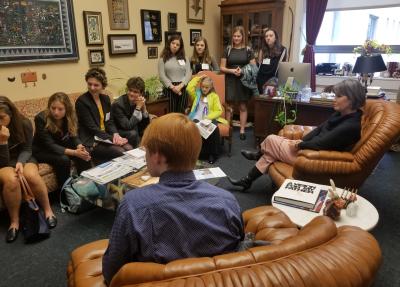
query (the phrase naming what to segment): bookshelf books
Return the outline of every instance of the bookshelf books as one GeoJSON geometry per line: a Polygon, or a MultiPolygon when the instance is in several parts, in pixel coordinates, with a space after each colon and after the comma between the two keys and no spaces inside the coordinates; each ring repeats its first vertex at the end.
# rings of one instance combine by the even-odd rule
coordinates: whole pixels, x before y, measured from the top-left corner
{"type": "Polygon", "coordinates": [[[298,180],[286,179],[279,189],[275,194],[273,200],[275,203],[282,204],[298,208],[316,212],[319,212],[324,202],[327,195],[327,190],[320,185],[308,182],[300,181],[298,180]]]}

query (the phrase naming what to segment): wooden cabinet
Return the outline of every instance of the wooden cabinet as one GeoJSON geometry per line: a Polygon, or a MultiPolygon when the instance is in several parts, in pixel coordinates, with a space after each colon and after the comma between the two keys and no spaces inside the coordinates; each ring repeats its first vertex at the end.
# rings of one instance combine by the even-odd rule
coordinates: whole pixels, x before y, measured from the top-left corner
{"type": "MultiPolygon", "coordinates": [[[[221,12],[220,51],[222,56],[225,48],[231,44],[232,34],[233,28],[240,25],[244,27],[246,44],[252,48],[257,59],[259,50],[264,39],[262,31],[265,28],[272,28],[276,30],[280,36],[282,35],[283,21],[283,17],[285,2],[284,0],[225,0],[220,3],[221,12]]],[[[250,100],[248,107],[248,112],[249,120],[254,119],[254,100],[250,100]]],[[[239,114],[239,110],[238,105],[234,105],[234,114],[235,116],[239,114]]]]}
{"type": "MultiPolygon", "coordinates": [[[[276,115],[278,108],[281,103],[281,100],[275,100],[270,98],[260,97],[255,97],[254,124],[254,135],[258,143],[262,141],[267,136],[270,134],[278,134],[281,127],[274,119],[276,115]]],[[[292,105],[297,105],[297,116],[295,124],[304,125],[316,126],[327,120],[334,111],[333,107],[319,104],[313,104],[306,102],[297,102],[292,105]]]]}
{"type": "Polygon", "coordinates": [[[283,21],[283,17],[285,1],[283,0],[225,0],[220,3],[221,13],[221,29],[220,46],[221,56],[225,47],[231,43],[232,31],[235,26],[243,26],[245,31],[246,39],[246,44],[251,47],[257,56],[257,54],[263,39],[263,35],[262,30],[265,28],[272,28],[276,30],[280,36],[282,35],[283,21]]]}

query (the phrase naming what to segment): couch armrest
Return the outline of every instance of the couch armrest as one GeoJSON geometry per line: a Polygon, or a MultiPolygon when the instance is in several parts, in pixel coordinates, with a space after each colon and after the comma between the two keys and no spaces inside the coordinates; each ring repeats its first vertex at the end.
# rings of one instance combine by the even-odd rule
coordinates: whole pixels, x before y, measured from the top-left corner
{"type": "Polygon", "coordinates": [[[327,151],[300,150],[297,155],[296,161],[294,162],[293,169],[293,178],[303,178],[299,175],[304,174],[315,174],[315,175],[328,173],[333,174],[351,174],[360,169],[359,164],[356,164],[355,160],[354,155],[349,152],[327,151]]]}
{"type": "Polygon", "coordinates": [[[288,139],[295,140],[301,139],[312,130],[316,127],[312,126],[294,125],[293,125],[286,125],[279,131],[278,135],[284,137],[288,139]]]}

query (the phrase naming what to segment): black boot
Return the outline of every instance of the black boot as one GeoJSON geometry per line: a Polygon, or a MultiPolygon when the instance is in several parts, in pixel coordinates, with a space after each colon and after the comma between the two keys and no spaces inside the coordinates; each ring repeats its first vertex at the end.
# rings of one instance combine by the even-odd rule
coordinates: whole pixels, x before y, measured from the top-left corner
{"type": "Polygon", "coordinates": [[[246,159],[251,160],[256,160],[256,161],[262,156],[262,152],[259,150],[254,152],[252,151],[245,150],[241,150],[241,153],[246,159]]]}
{"type": "Polygon", "coordinates": [[[232,185],[239,186],[243,187],[243,191],[244,191],[250,188],[252,184],[252,182],[262,175],[262,174],[255,165],[249,172],[247,176],[244,177],[239,180],[231,179],[233,178],[228,177],[228,179],[232,185]]]}

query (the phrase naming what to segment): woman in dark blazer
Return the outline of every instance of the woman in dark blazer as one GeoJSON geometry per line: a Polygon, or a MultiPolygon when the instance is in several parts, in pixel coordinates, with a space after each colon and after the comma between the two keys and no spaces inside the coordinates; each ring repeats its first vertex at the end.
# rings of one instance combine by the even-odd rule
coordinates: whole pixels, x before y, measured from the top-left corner
{"type": "Polygon", "coordinates": [[[22,116],[13,103],[6,97],[0,95],[0,179],[1,193],[10,218],[10,225],[6,235],[6,242],[10,243],[16,240],[19,232],[19,211],[22,197],[20,184],[18,179],[18,175],[23,175],[28,182],[37,201],[43,209],[47,223],[50,228],[54,228],[57,224],[57,220],[51,208],[48,197],[48,192],[45,183],[39,173],[36,159],[32,155],[32,143],[33,131],[31,122],[26,118],[22,116]]]}
{"type": "Polygon", "coordinates": [[[52,95],[49,99],[47,109],[39,113],[35,117],[35,131],[33,143],[33,153],[36,159],[41,162],[50,164],[54,168],[59,186],[60,188],[70,175],[71,165],[73,159],[79,175],[82,171],[91,167],[90,157],[89,153],[82,144],[77,134],[77,121],[74,109],[68,97],[65,93],[59,92],[52,95]]]}
{"type": "Polygon", "coordinates": [[[85,147],[90,148],[92,158],[96,164],[108,161],[116,157],[122,156],[125,151],[132,149],[132,146],[128,144],[128,140],[120,136],[114,124],[111,114],[111,103],[110,99],[107,95],[101,94],[102,90],[107,86],[107,79],[104,70],[97,68],[92,68],[86,73],[85,78],[88,87],[88,91],[79,97],[75,103],[75,107],[78,119],[78,131],[79,137],[85,147]]]}

